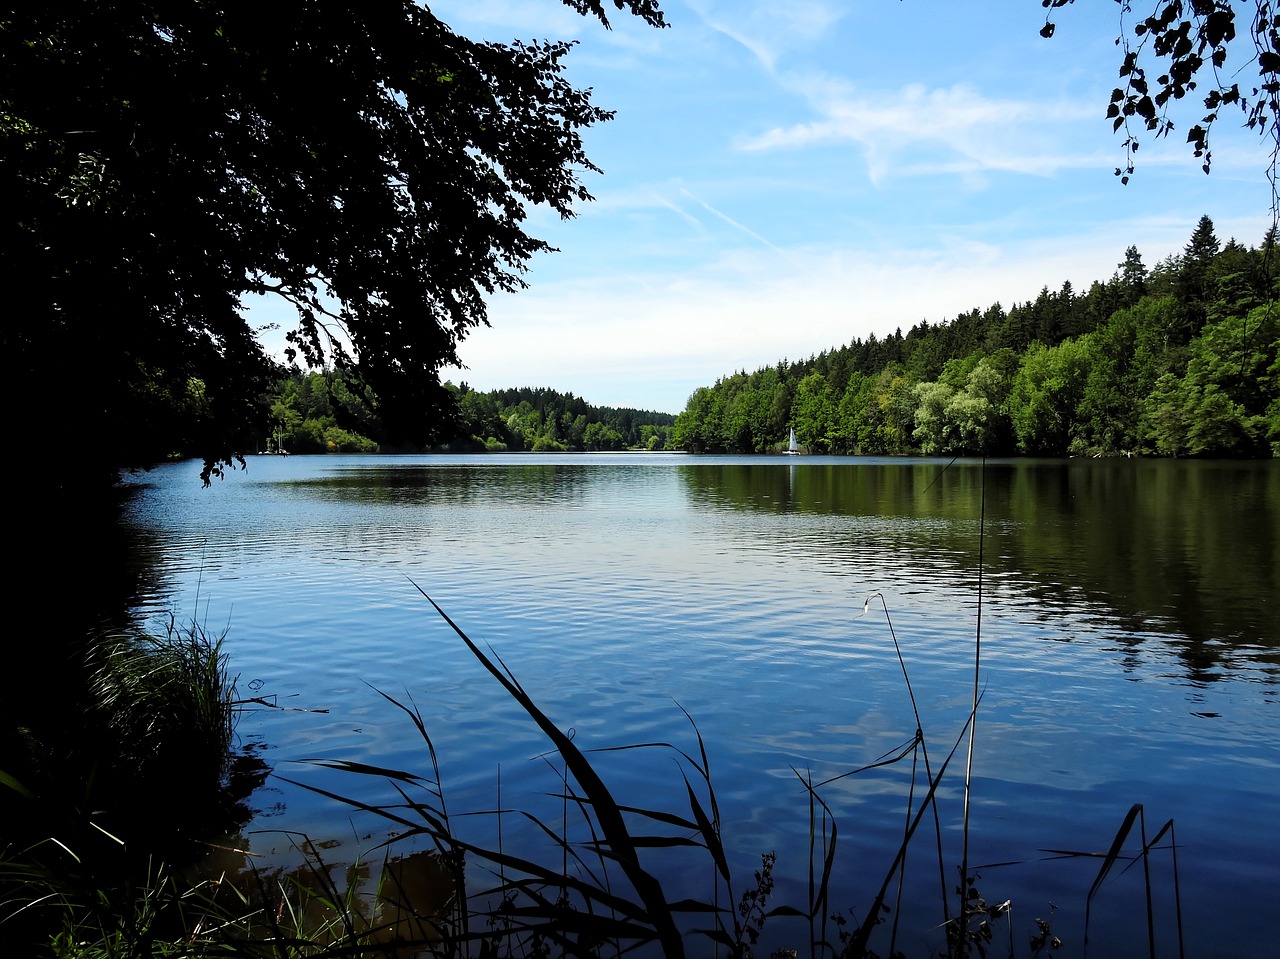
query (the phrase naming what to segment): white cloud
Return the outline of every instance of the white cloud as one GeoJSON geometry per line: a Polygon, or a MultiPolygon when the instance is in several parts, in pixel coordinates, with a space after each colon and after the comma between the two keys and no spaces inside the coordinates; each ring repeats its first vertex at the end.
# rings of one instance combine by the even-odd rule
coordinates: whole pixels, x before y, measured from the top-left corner
{"type": "MultiPolygon", "coordinates": [[[[683,274],[617,271],[597,277],[549,283],[493,302],[492,329],[479,331],[464,343],[460,354],[471,369],[453,375],[482,390],[519,385],[547,385],[575,392],[597,405],[634,406],[679,413],[692,390],[739,369],[753,370],[785,358],[796,360],[874,333],[880,337],[928,319],[932,324],[1000,300],[1006,308],[1033,299],[1044,285],[1056,289],[1067,279],[1082,293],[1092,281],[1110,278],[1130,242],[1139,246],[1149,266],[1186,243],[1189,227],[1180,217],[1122,224],[1103,223],[1073,236],[1015,240],[1006,225],[993,223],[988,230],[940,236],[928,245],[889,248],[813,247],[784,251],[742,248],[683,274]]],[[[1262,218],[1220,231],[1224,238],[1244,226],[1244,236],[1266,229],[1262,218]]]]}
{"type": "Polygon", "coordinates": [[[705,26],[741,45],[769,72],[774,72],[780,57],[806,47],[829,31],[846,13],[836,5],[816,0],[790,0],[782,4],[745,0],[688,0],[687,5],[693,9],[705,26]]]}
{"type": "Polygon", "coordinates": [[[1149,266],[1183,247],[1202,212],[1213,217],[1220,237],[1256,244],[1268,227],[1265,152],[1255,138],[1222,128],[1212,178],[1201,174],[1179,137],[1143,143],[1137,177],[1123,189],[1110,174],[1124,155],[1103,116],[1112,67],[1106,10],[1083,11],[1097,20],[1101,47],[1084,49],[1039,41],[1037,12],[1021,0],[1005,0],[987,21],[950,3],[831,0],[663,0],[672,29],[657,32],[619,13],[610,32],[551,0],[449,0],[430,4],[439,17],[468,35],[583,37],[568,62],[574,84],[595,87],[594,101],[620,111],[617,121],[589,131],[588,152],[607,172],[583,178],[599,199],[566,224],[545,208],[532,210],[526,227],[564,252],[534,259],[528,291],[491,300],[491,329],[476,330],[459,349],[470,369],[445,374],[484,389],[536,384],[576,392],[595,404],[680,411],[691,391],[724,375],[811,353],[1002,301],[1006,308],[1069,279],[1078,290],[1110,276],[1132,243],[1149,266]]]}
{"type": "Polygon", "coordinates": [[[1060,149],[1062,125],[1096,119],[1092,108],[1063,101],[1051,102],[991,98],[965,84],[933,89],[916,83],[888,92],[864,91],[837,77],[793,77],[788,84],[808,102],[817,119],[742,138],[738,147],[747,151],[812,148],[851,143],[860,149],[874,183],[895,174],[900,176],[994,170],[1047,176],[1063,168],[1097,163],[1097,157],[1060,149]]]}

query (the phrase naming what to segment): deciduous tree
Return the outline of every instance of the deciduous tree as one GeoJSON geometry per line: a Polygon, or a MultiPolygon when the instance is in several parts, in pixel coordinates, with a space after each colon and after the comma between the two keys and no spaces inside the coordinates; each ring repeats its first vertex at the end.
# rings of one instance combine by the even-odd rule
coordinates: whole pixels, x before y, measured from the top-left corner
{"type": "MultiPolygon", "coordinates": [[[[273,294],[296,306],[297,322],[287,332],[292,357],[314,364],[328,360],[378,395],[385,429],[394,438],[426,440],[450,402],[437,374],[469,330],[486,322],[486,294],[519,289],[529,257],[550,247],[524,230],[527,207],[542,203],[566,218],[589,195],[580,175],[592,167],[579,132],[611,116],[561,75],[568,42],[490,43],[462,38],[414,0],[272,0],[135,0],[117,3],[69,2],[13,4],[0,19],[0,190],[5,199],[0,269],[21,291],[2,334],[11,387],[28,396],[53,379],[79,382],[93,399],[78,426],[100,465],[154,457],[179,445],[206,458],[206,475],[237,459],[269,413],[259,398],[280,370],[245,317],[246,297],[273,294]],[[202,401],[188,402],[194,383],[202,401]]],[[[615,7],[664,26],[656,0],[612,0],[615,7]]],[[[603,0],[563,0],[571,7],[607,22],[603,0]]]]}
{"type": "Polygon", "coordinates": [[[1087,351],[1079,341],[1068,340],[1054,347],[1032,346],[1025,356],[1010,393],[1010,410],[1019,450],[1030,455],[1065,456],[1069,450],[1079,404],[1087,374],[1087,351]]]}
{"type": "MultiPolygon", "coordinates": [[[[1175,130],[1174,107],[1185,98],[1201,103],[1203,108],[1193,107],[1186,139],[1207,174],[1212,164],[1211,131],[1224,111],[1238,112],[1247,126],[1273,141],[1271,164],[1273,174],[1280,159],[1280,7],[1268,0],[1241,3],[1228,0],[1158,0],[1140,9],[1151,9],[1148,16],[1135,15],[1131,0],[1119,0],[1120,84],[1113,89],[1107,113],[1116,131],[1124,130],[1125,164],[1114,171],[1126,184],[1134,171],[1134,159],[1143,136],[1168,137],[1175,130]]],[[[1041,0],[1048,12],[1041,34],[1047,38],[1055,33],[1054,10],[1073,4],[1075,0],[1041,0]]]]}

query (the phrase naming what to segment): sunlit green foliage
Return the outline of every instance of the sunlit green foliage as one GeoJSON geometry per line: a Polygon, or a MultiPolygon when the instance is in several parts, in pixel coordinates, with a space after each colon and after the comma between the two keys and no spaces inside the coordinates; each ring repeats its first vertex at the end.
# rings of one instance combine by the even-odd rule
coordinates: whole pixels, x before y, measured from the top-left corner
{"type": "Polygon", "coordinates": [[[1273,447],[1279,425],[1276,416],[1280,392],[1277,388],[1279,338],[1274,308],[1260,306],[1245,317],[1233,317],[1208,325],[1191,346],[1185,374],[1165,373],[1157,382],[1146,408],[1145,427],[1156,450],[1165,455],[1218,456],[1249,456],[1276,455],[1273,447]]]}
{"type": "MultiPolygon", "coordinates": [[[[616,451],[632,449],[655,451],[666,448],[675,416],[626,408],[597,407],[574,395],[547,389],[517,389],[482,392],[446,384],[458,412],[454,432],[433,448],[457,451],[616,451]]],[[[370,453],[383,449],[371,437],[379,435],[380,402],[367,391],[357,391],[345,375],[328,369],[322,373],[296,373],[280,383],[271,406],[273,426],[264,451],[294,453],[370,453]]]]}
{"type": "Polygon", "coordinates": [[[1066,340],[1056,346],[1048,347],[1036,342],[1024,357],[1010,394],[1010,407],[1019,450],[1030,455],[1062,456],[1067,454],[1076,425],[1076,411],[1082,398],[1087,371],[1085,350],[1079,340],[1066,340]]]}
{"type": "Polygon", "coordinates": [[[615,451],[632,449],[659,450],[666,448],[675,418],[669,414],[626,408],[597,407],[574,395],[544,388],[525,388],[478,392],[464,385],[454,390],[460,415],[456,436],[446,445],[452,450],[526,451],[615,451]]]}
{"type": "Polygon", "coordinates": [[[274,425],[267,443],[268,449],[278,452],[301,453],[341,452],[346,453],[375,452],[379,446],[370,436],[379,435],[376,410],[354,394],[344,376],[329,369],[322,373],[298,373],[284,381],[270,409],[274,425]]]}
{"type": "Polygon", "coordinates": [[[797,386],[795,402],[793,408],[793,421],[799,442],[813,451],[823,453],[830,452],[838,445],[837,430],[837,398],[823,374],[815,371],[802,379],[797,386]]]}
{"type": "Polygon", "coordinates": [[[964,312],[950,322],[919,325],[879,341],[874,335],[796,363],[785,361],[750,374],[741,371],[695,391],[677,420],[673,444],[691,451],[761,452],[781,449],[791,427],[808,453],[1069,455],[1272,456],[1280,447],[1276,320],[1273,315],[1275,231],[1255,250],[1232,240],[1220,245],[1209,217],[1202,217],[1184,251],[1148,270],[1135,246],[1128,247],[1115,275],[1078,296],[1068,281],[1055,293],[1046,285],[1032,302],[964,312]]]}

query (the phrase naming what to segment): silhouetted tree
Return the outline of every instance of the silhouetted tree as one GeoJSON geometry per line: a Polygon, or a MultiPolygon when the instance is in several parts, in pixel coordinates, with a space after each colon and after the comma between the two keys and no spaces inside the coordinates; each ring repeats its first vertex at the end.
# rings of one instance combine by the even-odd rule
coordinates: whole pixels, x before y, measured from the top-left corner
{"type": "MultiPolygon", "coordinates": [[[[292,357],[316,366],[325,360],[377,394],[389,438],[427,440],[452,407],[437,374],[469,330],[486,322],[486,294],[520,289],[527,260],[549,246],[523,229],[528,205],[545,205],[566,218],[588,196],[580,171],[593,169],[579,132],[612,116],[562,77],[569,42],[491,43],[463,38],[413,0],[125,1],[14,4],[0,20],[0,191],[5,203],[0,272],[21,285],[21,301],[1,335],[12,388],[32,396],[56,373],[93,399],[79,410],[80,453],[109,466],[183,449],[206,458],[206,476],[239,457],[268,418],[263,393],[280,373],[242,311],[250,294],[278,295],[296,308],[297,322],[287,333],[292,357]]],[[[664,25],[655,0],[613,0],[655,26],[664,25]]],[[[569,6],[606,20],[601,0],[564,0],[569,6]]]]}

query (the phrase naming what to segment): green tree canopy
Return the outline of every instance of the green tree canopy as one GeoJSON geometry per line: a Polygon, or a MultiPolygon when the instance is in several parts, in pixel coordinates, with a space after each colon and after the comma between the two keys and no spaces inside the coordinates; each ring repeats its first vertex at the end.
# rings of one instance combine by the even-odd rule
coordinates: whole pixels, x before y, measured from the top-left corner
{"type": "Polygon", "coordinates": [[[801,360],[734,374],[694,392],[672,431],[672,443],[690,451],[752,452],[780,448],[789,422],[808,453],[965,455],[1008,454],[1105,456],[1146,454],[1248,457],[1280,455],[1280,345],[1275,336],[1273,259],[1277,228],[1269,229],[1259,248],[1217,239],[1210,217],[1203,216],[1185,248],[1148,271],[1132,245],[1109,282],[1095,281],[1079,296],[1068,281],[1055,294],[1047,284],[1033,302],[964,311],[949,321],[921,323],[882,341],[873,336],[801,360]],[[764,410],[761,393],[772,395],[771,417],[741,417],[742,410],[764,410]]]}
{"type": "MultiPolygon", "coordinates": [[[[567,218],[589,195],[579,176],[592,167],[579,132],[611,117],[561,76],[568,42],[490,43],[462,38],[413,0],[347,0],[135,0],[125,3],[70,2],[17,4],[0,19],[0,188],[6,205],[0,269],[21,282],[21,308],[3,331],[4,352],[25,396],[56,377],[76,384],[85,398],[77,426],[95,463],[112,466],[182,449],[206,458],[206,475],[236,460],[268,417],[261,396],[281,372],[245,318],[248,294],[275,294],[296,306],[297,321],[287,333],[291,359],[331,363],[379,396],[382,424],[391,439],[427,441],[451,402],[437,375],[470,329],[486,322],[486,294],[519,289],[529,257],[550,247],[523,229],[528,204],[544,204],[567,218]]],[[[655,0],[612,0],[656,27],[665,25],[655,0]]],[[[601,0],[563,0],[567,5],[607,22],[601,0]]]]}

